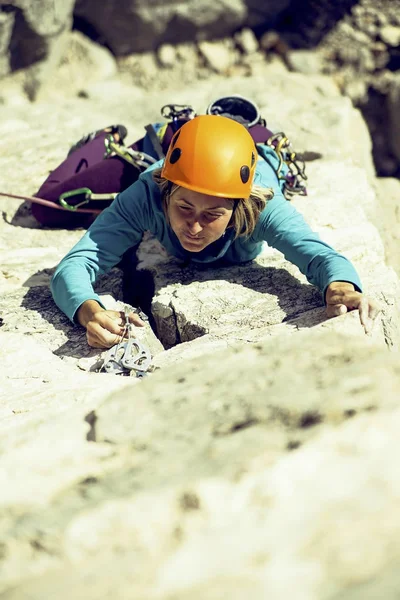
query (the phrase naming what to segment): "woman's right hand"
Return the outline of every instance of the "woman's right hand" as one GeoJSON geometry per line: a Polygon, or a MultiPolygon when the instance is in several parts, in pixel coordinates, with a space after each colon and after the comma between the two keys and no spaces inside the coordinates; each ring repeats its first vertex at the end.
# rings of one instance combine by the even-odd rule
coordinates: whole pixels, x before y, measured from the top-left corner
{"type": "MultiPolygon", "coordinates": [[[[97,301],[93,300],[86,300],[79,308],[77,312],[77,320],[82,326],[86,328],[86,335],[89,346],[96,348],[109,348],[121,341],[125,328],[125,314],[121,311],[107,310],[101,307],[97,301]]],[[[136,313],[129,313],[129,321],[136,326],[144,326],[145,324],[136,313]]]]}

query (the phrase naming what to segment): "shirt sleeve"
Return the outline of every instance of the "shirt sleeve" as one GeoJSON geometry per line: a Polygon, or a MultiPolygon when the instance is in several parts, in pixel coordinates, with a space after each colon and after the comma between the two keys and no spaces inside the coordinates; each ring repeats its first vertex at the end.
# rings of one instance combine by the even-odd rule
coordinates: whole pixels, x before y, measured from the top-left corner
{"type": "Polygon", "coordinates": [[[76,312],[83,302],[90,299],[94,299],[101,304],[99,297],[93,290],[93,286],[98,276],[107,272],[114,266],[119,263],[124,253],[130,248],[140,243],[144,231],[150,228],[150,210],[151,192],[148,181],[139,179],[123,192],[118,195],[110,207],[102,212],[80,241],[71,249],[57,267],[51,282],[51,289],[54,300],[58,307],[74,322],[76,312]]]}
{"type": "Polygon", "coordinates": [[[307,278],[309,282],[319,288],[324,295],[329,284],[335,281],[345,281],[353,284],[358,291],[362,291],[360,278],[351,262],[344,256],[335,251],[331,246],[321,240],[318,234],[312,231],[300,213],[285,198],[275,185],[274,191],[275,195],[268,203],[261,215],[253,236],[254,241],[266,241],[271,246],[282,252],[286,259],[295,264],[307,278]]]}

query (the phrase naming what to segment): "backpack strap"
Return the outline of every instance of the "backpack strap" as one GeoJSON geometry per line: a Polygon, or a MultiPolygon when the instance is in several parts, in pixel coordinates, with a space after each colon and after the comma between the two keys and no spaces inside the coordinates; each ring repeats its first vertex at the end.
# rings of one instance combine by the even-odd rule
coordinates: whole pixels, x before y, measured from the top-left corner
{"type": "Polygon", "coordinates": [[[159,159],[163,159],[165,156],[165,154],[159,138],[153,125],[149,124],[145,126],[145,129],[149,138],[153,148],[158,158],[159,159]]]}
{"type": "Polygon", "coordinates": [[[145,170],[157,161],[157,157],[154,157],[143,151],[136,150],[132,147],[127,147],[114,141],[111,136],[105,140],[105,143],[106,150],[103,158],[108,158],[114,156],[118,156],[123,159],[136,168],[141,172],[145,170]]]}

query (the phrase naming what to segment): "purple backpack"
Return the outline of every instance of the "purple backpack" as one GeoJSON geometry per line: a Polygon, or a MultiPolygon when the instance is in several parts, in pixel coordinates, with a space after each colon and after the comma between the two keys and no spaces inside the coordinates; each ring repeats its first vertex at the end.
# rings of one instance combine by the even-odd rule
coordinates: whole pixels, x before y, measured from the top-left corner
{"type": "MultiPolygon", "coordinates": [[[[0,194],[30,201],[32,205],[32,212],[36,219],[45,226],[66,228],[73,227],[88,226],[103,209],[110,205],[116,195],[136,181],[141,173],[152,164],[165,156],[174,133],[185,123],[197,115],[191,106],[169,104],[162,107],[161,112],[163,122],[147,125],[145,135],[128,147],[123,144],[127,131],[123,125],[115,125],[87,135],[71,148],[66,159],[51,173],[34,196],[18,196],[2,193],[0,194]],[[119,133],[119,141],[115,140],[114,133],[119,133]]],[[[289,201],[294,194],[306,195],[304,162],[297,157],[284,133],[274,133],[267,128],[266,122],[261,116],[257,105],[242,96],[236,95],[217,99],[208,106],[206,113],[229,117],[244,125],[252,136],[259,153],[275,171],[280,182],[283,193],[289,201]],[[272,148],[277,157],[273,163],[265,152],[266,146],[272,148]]]]}

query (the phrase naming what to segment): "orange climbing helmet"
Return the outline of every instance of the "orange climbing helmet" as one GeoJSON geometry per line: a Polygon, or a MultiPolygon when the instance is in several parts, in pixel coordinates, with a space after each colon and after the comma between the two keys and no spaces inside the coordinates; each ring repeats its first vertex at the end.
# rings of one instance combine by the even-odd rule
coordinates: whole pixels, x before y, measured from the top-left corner
{"type": "Polygon", "coordinates": [[[202,115],[194,118],[184,124],[173,136],[165,159],[161,174],[166,179],[180,186],[209,195],[228,198],[249,198],[256,166],[257,152],[254,141],[247,129],[241,124],[229,118],[217,115],[202,115]]]}

